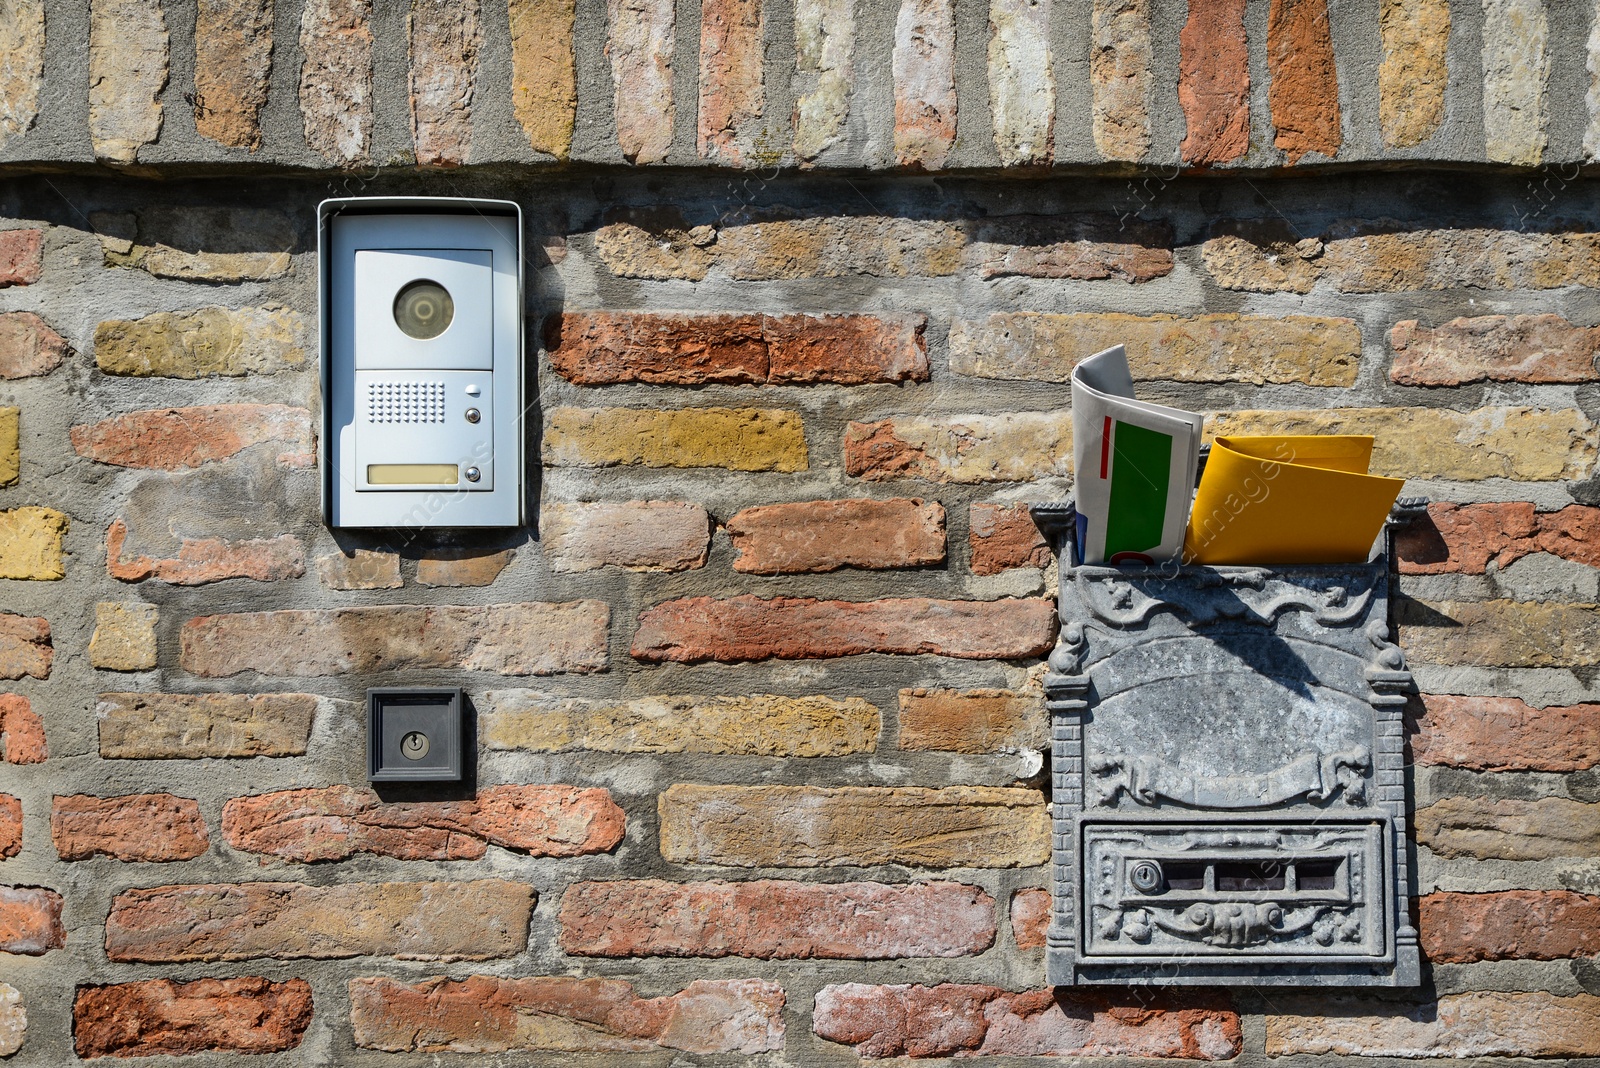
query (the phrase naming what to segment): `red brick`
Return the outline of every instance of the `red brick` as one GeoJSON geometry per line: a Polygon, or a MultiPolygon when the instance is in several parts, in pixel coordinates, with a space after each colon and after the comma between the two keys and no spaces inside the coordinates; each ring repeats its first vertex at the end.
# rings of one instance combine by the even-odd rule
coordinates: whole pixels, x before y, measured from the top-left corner
{"type": "Polygon", "coordinates": [[[1170,274],[1174,266],[1173,249],[1174,233],[1170,223],[1123,217],[1106,212],[1059,216],[1033,215],[1001,216],[979,221],[971,254],[984,278],[1015,275],[1086,280],[1117,278],[1130,283],[1144,282],[1170,274]]]}
{"type": "Polygon", "coordinates": [[[43,231],[36,229],[15,229],[0,231],[0,288],[29,285],[38,281],[42,267],[42,247],[43,231]]]}
{"type": "Polygon", "coordinates": [[[73,1006],[74,1049],[80,1058],[197,1054],[209,1052],[256,1054],[279,1052],[299,1047],[313,1016],[313,998],[309,982],[298,978],[276,983],[259,976],[179,982],[162,978],[114,985],[78,987],[73,1006]]]}
{"type": "Polygon", "coordinates": [[[898,166],[931,171],[943,169],[955,142],[958,104],[955,82],[956,31],[953,0],[903,0],[896,22],[892,62],[894,90],[894,149],[898,166]]]}
{"type": "Polygon", "coordinates": [[[680,884],[659,880],[579,882],[565,891],[560,914],[560,946],[567,954],[608,957],[750,957],[762,959],[888,959],[904,957],[953,957],[981,953],[992,945],[995,937],[994,900],[979,887],[946,882],[898,885],[867,882],[812,884],[773,880],[680,884]]]}
{"type": "Polygon", "coordinates": [[[339,884],[318,886],[289,882],[257,882],[162,886],[122,891],[114,898],[105,928],[105,950],[109,960],[155,962],[242,960],[254,958],[333,959],[378,954],[416,960],[481,960],[514,956],[525,949],[534,893],[525,883],[490,879],[468,882],[443,881],[339,884]]]}
{"type": "Polygon", "coordinates": [[[1409,708],[1410,748],[1416,764],[1460,767],[1478,771],[1511,771],[1573,772],[1600,765],[1600,703],[1536,708],[1516,698],[1423,694],[1420,698],[1421,710],[1409,708]]]}
{"type": "Polygon", "coordinates": [[[299,538],[288,534],[270,538],[229,541],[218,538],[182,538],[178,556],[170,558],[154,558],[143,555],[123,557],[129,528],[121,518],[114,520],[106,532],[107,571],[110,576],[123,582],[136,582],[151,579],[175,585],[190,586],[237,578],[266,582],[298,577],[305,573],[304,551],[299,538]]]}
{"type": "Polygon", "coordinates": [[[709,551],[712,522],[704,507],[686,502],[654,501],[546,503],[541,513],[541,537],[547,561],[555,572],[577,572],[595,570],[610,565],[632,570],[671,572],[703,568],[709,551]]]}
{"type": "Polygon", "coordinates": [[[740,510],[725,525],[738,556],[733,565],[735,571],[769,574],[827,572],[845,567],[884,569],[941,564],[945,558],[945,513],[940,503],[898,498],[885,500],[862,499],[813,501],[759,506],[740,510]]]}
{"type": "Polygon", "coordinates": [[[49,889],[19,886],[0,886],[0,952],[39,956],[65,945],[66,932],[62,922],[63,899],[61,895],[49,889]]]}
{"type": "Polygon", "coordinates": [[[1539,513],[1529,502],[1502,502],[1461,505],[1442,501],[1428,505],[1428,518],[1403,526],[1397,534],[1396,550],[1402,574],[1485,573],[1490,561],[1501,569],[1530,554],[1544,552],[1593,567],[1600,567],[1600,508],[1571,504],[1554,513],[1539,513]]]}
{"type": "Polygon", "coordinates": [[[1013,993],[991,986],[948,984],[925,986],[846,983],[825,985],[817,994],[813,1017],[814,1032],[824,1039],[849,1044],[863,1057],[990,1055],[1066,1055],[1110,1057],[1170,1057],[1221,1061],[1238,1055],[1242,1045],[1239,1016],[1234,1011],[1200,998],[1135,996],[1124,992],[1103,993],[1050,988],[1013,993]]]}
{"type": "Polygon", "coordinates": [[[0,859],[16,856],[21,850],[23,828],[21,803],[19,799],[9,794],[0,794],[0,859]]]}
{"type": "Polygon", "coordinates": [[[1010,904],[1010,919],[1013,935],[1017,948],[1027,950],[1043,948],[1047,943],[1047,933],[1051,918],[1052,899],[1050,891],[1042,889],[1026,889],[1013,894],[1010,904]]]}
{"type": "Polygon", "coordinates": [[[999,689],[958,690],[918,688],[899,691],[899,744],[900,749],[987,753],[1048,748],[1047,717],[1041,696],[999,689]]]}
{"type": "Polygon", "coordinates": [[[993,575],[1012,568],[1041,568],[1049,566],[1052,558],[1049,546],[1031,517],[1027,503],[1008,504],[974,503],[969,507],[969,537],[973,573],[979,575],[993,575]]]}
{"type": "Polygon", "coordinates": [[[0,679],[13,680],[29,677],[41,679],[49,677],[54,654],[49,622],[41,617],[27,617],[12,613],[0,611],[0,679]]]}
{"type": "Polygon", "coordinates": [[[1250,130],[1250,81],[1248,47],[1244,25],[1245,0],[1211,0],[1190,6],[1187,21],[1179,35],[1180,57],[1178,99],[1186,120],[1186,135],[1180,147],[1183,160],[1191,165],[1205,166],[1229,162],[1242,157],[1248,151],[1250,130]]]}
{"type": "Polygon", "coordinates": [[[700,66],[697,147],[700,157],[714,163],[738,167],[757,162],[745,158],[757,148],[756,139],[762,133],[761,118],[764,106],[763,61],[763,12],[761,0],[705,0],[701,8],[700,66]]]}
{"type": "Polygon", "coordinates": [[[1272,0],[1268,15],[1267,56],[1269,79],[1268,100],[1276,133],[1274,146],[1284,151],[1287,163],[1294,165],[1312,151],[1331,159],[1337,155],[1342,139],[1337,73],[1326,0],[1272,0]]]}
{"type": "Polygon", "coordinates": [[[348,984],[355,1046],[392,1052],[500,1052],[518,1050],[607,1053],[642,1052],[665,1049],[694,1053],[760,1053],[784,1049],[783,988],[764,979],[695,980],[677,994],[648,998],[638,996],[629,982],[616,979],[561,977],[504,978],[476,976],[463,980],[436,978],[409,985],[388,978],[357,978],[348,984]]]}
{"type": "Polygon", "coordinates": [[[417,580],[420,585],[435,587],[481,587],[491,585],[512,559],[514,551],[507,549],[497,551],[475,550],[432,550],[418,561],[417,580]]]}
{"type": "Polygon", "coordinates": [[[0,694],[0,740],[4,743],[5,762],[11,764],[30,764],[43,762],[48,756],[48,746],[41,719],[32,711],[30,702],[26,697],[12,694],[0,694]]]}
{"type": "Polygon", "coordinates": [[[478,4],[460,4],[442,0],[414,0],[409,9],[410,62],[409,77],[411,128],[417,164],[425,166],[459,166],[470,158],[472,137],[472,107],[475,95],[479,53],[483,40],[478,4]]]}
{"type": "Polygon", "coordinates": [[[71,350],[66,341],[46,324],[38,315],[30,312],[11,312],[0,315],[0,379],[15,379],[48,374],[61,364],[64,358],[71,350]]]}
{"type": "Polygon", "coordinates": [[[925,337],[926,317],[922,315],[875,316],[810,314],[763,317],[763,335],[768,346],[770,365],[768,381],[774,384],[802,385],[824,383],[848,385],[881,382],[928,381],[929,375],[925,337]]]}
{"type": "Polygon", "coordinates": [[[379,606],[326,610],[285,611],[205,616],[189,620],[182,628],[180,663],[184,670],[203,677],[225,677],[249,670],[270,675],[327,675],[430,668],[481,670],[511,675],[546,675],[563,672],[585,673],[605,670],[609,607],[598,601],[527,603],[478,606],[379,606]]]}
{"type": "Polygon", "coordinates": [[[744,595],[726,599],[698,597],[665,602],[643,612],[631,652],[639,660],[689,662],[840,657],[867,653],[930,654],[970,659],[1010,659],[1043,656],[1054,645],[1055,606],[1047,599],[1012,599],[996,601],[963,601],[916,598],[855,602],[783,597],[768,599],[744,595]]]}
{"type": "Polygon", "coordinates": [[[124,861],[162,862],[188,860],[203,854],[209,848],[209,834],[197,801],[164,793],[152,793],[103,798],[89,795],[55,796],[51,816],[51,834],[57,852],[63,860],[74,861],[101,855],[124,861]]]}
{"type": "Polygon", "coordinates": [[[1434,892],[1418,899],[1418,924],[1422,947],[1429,960],[1440,964],[1515,959],[1552,960],[1600,954],[1600,898],[1563,890],[1547,891],[1514,890],[1491,893],[1434,892]]]}
{"type": "Polygon", "coordinates": [[[280,449],[275,460],[281,468],[310,468],[315,462],[310,413],[304,409],[274,404],[229,404],[137,411],[92,424],[75,425],[69,435],[78,455],[102,463],[139,469],[180,470],[231,457],[252,446],[267,443],[280,449]]]}
{"type": "Polygon", "coordinates": [[[508,785],[483,788],[476,799],[459,801],[382,803],[374,791],[339,785],[322,788],[290,790],[232,799],[223,806],[222,831],[232,848],[306,862],[344,859],[360,852],[406,859],[449,860],[482,858],[489,844],[538,856],[576,856],[605,852],[618,845],[624,834],[625,815],[604,789],[553,785],[508,785]]]}
{"type": "Polygon", "coordinates": [[[1417,319],[1401,321],[1392,328],[1389,337],[1395,356],[1389,375],[1396,384],[1422,386],[1451,386],[1486,380],[1537,383],[1568,383],[1600,380],[1594,361],[1600,352],[1600,328],[1580,327],[1559,316],[1549,313],[1532,315],[1496,315],[1454,319],[1435,328],[1423,328],[1417,319]]]}
{"type": "Polygon", "coordinates": [[[273,6],[270,0],[227,0],[227,2],[198,5],[195,32],[195,120],[198,133],[227,146],[256,151],[261,145],[260,111],[267,102],[272,61],[273,31],[273,6]]]}

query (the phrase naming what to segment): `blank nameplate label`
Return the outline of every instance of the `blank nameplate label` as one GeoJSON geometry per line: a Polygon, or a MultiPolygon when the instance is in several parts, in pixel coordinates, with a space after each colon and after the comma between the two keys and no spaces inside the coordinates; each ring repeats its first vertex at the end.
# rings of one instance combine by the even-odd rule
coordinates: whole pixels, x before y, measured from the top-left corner
{"type": "Polygon", "coordinates": [[[375,464],[367,466],[367,483],[373,485],[457,485],[459,476],[458,466],[454,464],[375,464]]]}

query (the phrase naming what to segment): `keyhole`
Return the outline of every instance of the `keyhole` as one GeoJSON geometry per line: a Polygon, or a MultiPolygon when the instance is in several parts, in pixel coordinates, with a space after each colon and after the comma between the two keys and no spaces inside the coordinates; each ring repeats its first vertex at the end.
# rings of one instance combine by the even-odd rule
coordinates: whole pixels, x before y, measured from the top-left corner
{"type": "Polygon", "coordinates": [[[427,736],[421,732],[412,731],[402,737],[400,747],[402,755],[411,760],[418,760],[427,755],[429,748],[429,742],[427,736]]]}

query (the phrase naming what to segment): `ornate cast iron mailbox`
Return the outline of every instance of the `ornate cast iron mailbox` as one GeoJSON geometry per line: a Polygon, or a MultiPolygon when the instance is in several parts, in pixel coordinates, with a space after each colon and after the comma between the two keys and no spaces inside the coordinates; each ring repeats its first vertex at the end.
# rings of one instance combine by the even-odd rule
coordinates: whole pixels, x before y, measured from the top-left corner
{"type": "MultiPolygon", "coordinates": [[[[1033,506],[1060,559],[1060,633],[1045,682],[1053,738],[1053,909],[1046,954],[1051,984],[1132,983],[1410,986],[1419,983],[1417,934],[1408,917],[1411,880],[1406,853],[1402,710],[1411,680],[1401,650],[1389,640],[1389,532],[1366,564],[1330,566],[1120,568],[1079,565],[1070,557],[1072,504],[1033,506]]],[[[1419,508],[1404,501],[1395,514],[1419,508]]]]}

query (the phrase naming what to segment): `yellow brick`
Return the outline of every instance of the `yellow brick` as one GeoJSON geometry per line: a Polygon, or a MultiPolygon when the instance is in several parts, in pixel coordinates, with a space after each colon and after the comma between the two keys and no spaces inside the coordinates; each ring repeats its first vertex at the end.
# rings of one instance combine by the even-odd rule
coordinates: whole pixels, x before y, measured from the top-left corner
{"type": "Polygon", "coordinates": [[[156,313],[137,320],[108,320],[98,324],[95,334],[95,357],[98,368],[107,374],[131,376],[159,376],[192,379],[214,375],[235,376],[251,373],[270,373],[305,363],[305,322],[299,315],[280,306],[234,310],[221,307],[206,307],[183,313],[156,313]]]}
{"type": "Polygon", "coordinates": [[[966,691],[918,688],[899,691],[899,747],[904,750],[924,750],[981,753],[1043,749],[1048,747],[1048,717],[1042,696],[996,689],[966,691]]]}
{"type": "Polygon", "coordinates": [[[795,472],[809,467],[800,413],[785,410],[709,408],[673,410],[615,408],[599,409],[559,408],[549,414],[543,447],[545,462],[560,466],[641,465],[651,467],[719,467],[733,470],[795,472]]]}
{"type": "Polygon", "coordinates": [[[1426,663],[1486,666],[1571,668],[1600,664],[1600,608],[1594,605],[1495,600],[1482,602],[1402,602],[1399,621],[1401,645],[1413,661],[1426,663]]]}
{"type": "Polygon", "coordinates": [[[14,485],[20,480],[20,409],[16,407],[0,407],[0,486],[14,485]]]}
{"type": "Polygon", "coordinates": [[[141,603],[102,603],[96,604],[96,624],[89,646],[90,664],[97,668],[116,671],[139,671],[154,668],[157,662],[157,646],[155,628],[158,616],[158,606],[141,603]]]}
{"type": "Polygon", "coordinates": [[[62,513],[45,507],[28,506],[0,512],[0,578],[28,580],[58,580],[64,578],[63,538],[69,530],[70,519],[62,513]]]}

